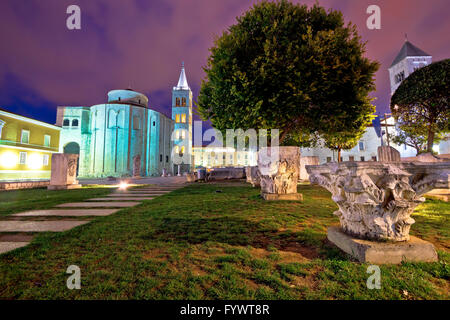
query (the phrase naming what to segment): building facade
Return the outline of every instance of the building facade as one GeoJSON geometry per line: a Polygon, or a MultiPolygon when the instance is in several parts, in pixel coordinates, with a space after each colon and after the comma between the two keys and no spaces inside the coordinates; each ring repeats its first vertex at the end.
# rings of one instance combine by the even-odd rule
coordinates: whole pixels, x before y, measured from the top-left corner
{"type": "Polygon", "coordinates": [[[239,151],[234,148],[230,147],[225,147],[206,146],[202,147],[193,147],[193,151],[194,165],[196,167],[214,168],[229,167],[234,167],[257,166],[257,152],[245,150],[239,151]]]}
{"type": "Polygon", "coordinates": [[[79,161],[78,176],[96,178],[108,177],[149,176],[161,175],[164,168],[168,173],[172,172],[172,159],[171,155],[172,147],[171,135],[174,129],[173,121],[164,115],[148,107],[148,98],[144,95],[129,89],[124,90],[113,90],[108,93],[108,102],[88,107],[80,106],[58,106],[56,125],[61,126],[61,145],[63,153],[79,153],[79,161]]]}
{"type": "Polygon", "coordinates": [[[60,127],[19,115],[0,109],[0,181],[49,180],[51,173],[51,158],[53,153],[59,152],[60,138],[60,127]]]}

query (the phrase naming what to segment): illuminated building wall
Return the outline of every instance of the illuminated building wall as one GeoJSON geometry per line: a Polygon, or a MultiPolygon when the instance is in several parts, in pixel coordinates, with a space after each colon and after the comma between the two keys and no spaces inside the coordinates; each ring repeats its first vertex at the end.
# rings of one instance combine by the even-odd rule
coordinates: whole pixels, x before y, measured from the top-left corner
{"type": "Polygon", "coordinates": [[[51,169],[51,158],[52,154],[59,151],[60,127],[15,114],[2,109],[0,109],[0,181],[39,180],[46,180],[50,179],[51,169]]]}
{"type": "Polygon", "coordinates": [[[234,148],[224,147],[193,147],[194,163],[195,167],[215,168],[226,167],[232,167],[257,166],[257,153],[254,151],[248,151],[246,150],[238,151],[234,148]]]}
{"type": "Polygon", "coordinates": [[[128,89],[126,90],[113,90],[108,93],[108,103],[86,107],[74,107],[66,106],[58,107],[57,118],[57,124],[62,126],[61,139],[62,151],[66,153],[78,153],[80,156],[78,177],[106,177],[111,176],[118,177],[131,176],[133,172],[133,165],[135,157],[140,158],[140,176],[161,175],[164,167],[168,172],[173,173],[171,153],[172,147],[171,136],[174,126],[171,119],[158,112],[148,108],[148,98],[142,94],[128,89]]]}

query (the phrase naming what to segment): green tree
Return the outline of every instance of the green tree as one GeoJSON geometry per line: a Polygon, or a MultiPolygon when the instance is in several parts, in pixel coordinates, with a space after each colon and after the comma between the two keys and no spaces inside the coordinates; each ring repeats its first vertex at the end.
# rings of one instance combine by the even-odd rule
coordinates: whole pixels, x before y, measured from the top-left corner
{"type": "Polygon", "coordinates": [[[364,117],[359,120],[352,123],[346,123],[341,121],[340,123],[344,125],[344,126],[335,130],[324,133],[321,138],[324,140],[324,146],[330,149],[337,151],[338,155],[338,162],[341,162],[341,151],[351,149],[357,145],[359,141],[366,131],[366,127],[364,117]]]}
{"type": "Polygon", "coordinates": [[[404,143],[414,141],[418,142],[416,149],[420,152],[423,147],[420,143],[421,140],[426,139],[426,152],[432,152],[433,144],[439,141],[445,133],[449,132],[449,119],[450,111],[448,105],[450,86],[449,78],[450,74],[450,59],[446,59],[429,65],[415,71],[402,82],[392,97],[391,102],[391,107],[392,113],[397,122],[398,127],[401,129],[400,133],[395,139],[404,143]]]}
{"type": "Polygon", "coordinates": [[[237,24],[231,26],[216,39],[205,69],[206,77],[203,81],[197,103],[199,114],[204,120],[209,119],[215,128],[222,131],[229,128],[280,129],[280,145],[309,145],[317,141],[318,137],[336,135],[345,128],[344,133],[349,134],[345,124],[357,123],[364,128],[369,124],[375,109],[368,95],[375,88],[373,77],[379,65],[364,57],[365,47],[352,24],[345,25],[342,15],[339,11],[326,10],[317,4],[310,8],[283,0],[276,2],[263,1],[255,5],[241,17],[237,18],[237,24]]]}

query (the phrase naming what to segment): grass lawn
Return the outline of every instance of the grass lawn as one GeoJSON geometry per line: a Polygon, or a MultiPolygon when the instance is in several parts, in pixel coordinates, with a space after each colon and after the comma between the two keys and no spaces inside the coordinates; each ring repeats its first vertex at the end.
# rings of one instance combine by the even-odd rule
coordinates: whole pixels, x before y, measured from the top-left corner
{"type": "MultiPolygon", "coordinates": [[[[259,198],[258,191],[246,185],[239,186],[199,184],[186,187],[107,217],[100,217],[88,224],[66,232],[41,234],[27,247],[0,256],[0,298],[15,299],[279,299],[449,299],[450,261],[450,237],[449,233],[450,204],[435,200],[429,200],[417,209],[411,233],[434,243],[438,249],[440,261],[436,263],[405,263],[401,265],[381,266],[381,290],[369,290],[366,286],[368,264],[355,263],[326,241],[326,228],[339,220],[331,213],[337,209],[327,191],[316,186],[300,185],[299,190],[304,196],[304,202],[267,202],[259,198]],[[69,265],[78,265],[81,270],[81,290],[68,290],[65,285],[68,276],[65,272],[69,265]]],[[[17,211],[12,204],[8,210],[17,211]]]]}

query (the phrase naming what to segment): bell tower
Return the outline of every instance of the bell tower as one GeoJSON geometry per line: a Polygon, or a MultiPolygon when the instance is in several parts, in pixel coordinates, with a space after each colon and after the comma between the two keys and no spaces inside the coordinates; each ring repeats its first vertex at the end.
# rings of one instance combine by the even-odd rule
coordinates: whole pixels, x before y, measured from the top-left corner
{"type": "Polygon", "coordinates": [[[428,54],[408,41],[407,37],[405,35],[405,42],[400,51],[397,55],[390,67],[389,71],[391,90],[391,95],[393,95],[403,80],[407,78],[411,73],[420,68],[428,65],[432,63],[432,56],[428,54]]]}
{"type": "Polygon", "coordinates": [[[182,174],[190,171],[192,163],[192,99],[193,97],[192,92],[188,84],[185,71],[184,62],[182,62],[181,71],[177,86],[173,87],[172,94],[172,118],[175,122],[174,127],[174,139],[173,144],[174,152],[181,155],[185,155],[184,159],[190,159],[179,165],[175,164],[174,170],[175,174],[182,174]]]}

